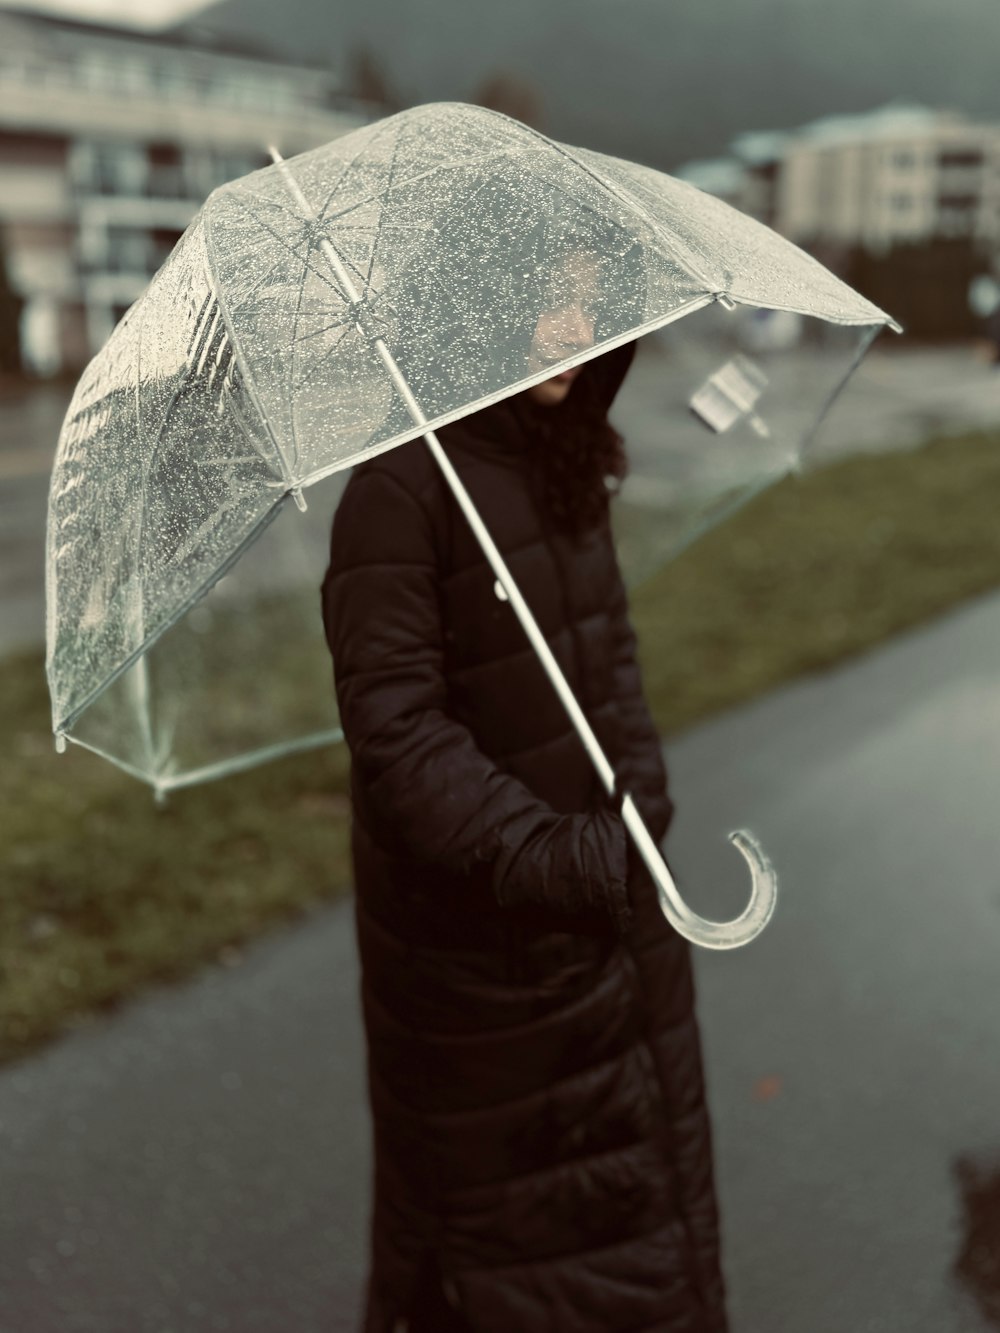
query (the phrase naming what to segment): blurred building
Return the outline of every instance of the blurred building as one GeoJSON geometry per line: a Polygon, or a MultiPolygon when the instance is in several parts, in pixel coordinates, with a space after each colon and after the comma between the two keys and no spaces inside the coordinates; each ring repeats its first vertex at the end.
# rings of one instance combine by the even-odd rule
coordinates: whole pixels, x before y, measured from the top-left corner
{"type": "Polygon", "coordinates": [[[734,161],[738,166],[742,181],[742,208],[774,229],[782,230],[782,195],[785,146],[789,136],[779,132],[763,132],[755,131],[738,136],[731,146],[734,161]]]}
{"type": "Polygon", "coordinates": [[[78,367],[103,343],[126,308],[140,295],[207,194],[218,184],[267,163],[266,145],[277,144],[286,156],[326,142],[362,123],[327,70],[288,64],[258,53],[199,43],[190,37],[149,35],[0,10],[0,229],[10,282],[23,301],[20,338],[26,367],[43,376],[78,367]]]}
{"type": "Polygon", "coordinates": [[[749,211],[746,207],[745,177],[742,165],[730,156],[689,162],[679,169],[676,174],[695,186],[733,206],[749,211]]]}
{"type": "Polygon", "coordinates": [[[712,164],[694,163],[678,172],[710,191],[712,174],[727,184],[723,196],[801,245],[825,252],[861,249],[873,254],[885,253],[899,245],[961,239],[995,253],[1000,251],[1000,125],[975,123],[957,113],[917,107],[889,106],[870,114],[826,118],[787,133],[754,133],[741,136],[732,143],[729,156],[712,164]],[[723,164],[728,164],[729,176],[723,176],[723,164]]]}
{"type": "Polygon", "coordinates": [[[1000,244],[1000,125],[974,123],[955,113],[891,107],[868,116],[834,118],[819,122],[787,138],[782,156],[777,210],[780,228],[794,240],[808,244],[858,245],[872,253],[885,252],[897,245],[934,240],[967,240],[995,250],[1000,244]]]}

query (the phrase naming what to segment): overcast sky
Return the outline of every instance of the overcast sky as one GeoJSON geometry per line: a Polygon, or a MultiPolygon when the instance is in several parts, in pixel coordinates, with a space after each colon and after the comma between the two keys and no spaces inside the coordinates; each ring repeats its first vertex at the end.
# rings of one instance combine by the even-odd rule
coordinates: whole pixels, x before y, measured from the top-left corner
{"type": "Polygon", "coordinates": [[[90,20],[148,28],[160,27],[207,7],[209,0],[0,0],[0,8],[12,8],[57,14],[81,20],[90,20]]]}

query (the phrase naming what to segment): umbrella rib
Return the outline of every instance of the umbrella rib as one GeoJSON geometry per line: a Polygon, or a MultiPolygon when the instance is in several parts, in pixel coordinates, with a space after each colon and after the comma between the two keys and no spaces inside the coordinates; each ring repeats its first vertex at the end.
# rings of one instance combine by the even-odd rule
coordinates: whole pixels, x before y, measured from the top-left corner
{"type": "MultiPolygon", "coordinates": [[[[217,304],[213,302],[211,289],[200,307],[196,325],[196,334],[190,343],[184,370],[167,403],[148,449],[141,452],[138,510],[132,528],[136,562],[141,563],[143,537],[146,527],[147,505],[147,481],[152,461],[158,452],[175,406],[189,387],[189,378],[195,359],[202,360],[210,343],[211,330],[222,315],[217,304]],[[208,318],[214,304],[214,314],[208,318]]],[[[146,636],[144,607],[140,597],[138,580],[133,580],[134,593],[129,593],[129,603],[138,614],[139,625],[138,638],[142,643],[146,636]]],[[[150,730],[148,706],[142,706],[140,722],[149,760],[155,765],[153,738],[150,730]]],[[[148,696],[147,667],[143,655],[137,658],[137,682],[140,690],[148,696]]],[[[136,377],[137,429],[140,423],[138,415],[139,389],[138,361],[141,356],[141,329],[137,344],[137,373],[136,377]]]]}
{"type": "MultiPolygon", "coordinates": [[[[326,224],[336,222],[339,230],[373,230],[373,223],[342,223],[342,219],[359,208],[378,199],[378,194],[369,194],[360,199],[354,201],[339,212],[324,215],[322,222],[326,224]]],[[[276,198],[270,198],[267,203],[296,221],[302,222],[302,212],[284,201],[276,198]]],[[[401,230],[427,230],[419,224],[412,224],[392,221],[384,225],[401,230]]],[[[236,192],[232,191],[229,197],[236,198],[236,192]]]]}
{"type": "Polygon", "coordinates": [[[299,455],[297,415],[295,409],[296,405],[293,393],[296,359],[299,353],[298,330],[305,293],[307,273],[309,273],[312,248],[310,243],[306,249],[299,281],[295,310],[293,316],[290,342],[291,346],[291,372],[288,378],[287,401],[287,412],[291,427],[291,440],[293,452],[293,463],[297,471],[299,455]]]}
{"type": "MultiPolygon", "coordinates": [[[[196,321],[194,338],[190,341],[185,363],[185,369],[167,402],[153,437],[149,452],[144,457],[144,474],[148,469],[148,461],[156,454],[176,405],[189,387],[191,371],[203,358],[207,349],[211,330],[222,313],[211,288],[200,308],[196,321]],[[214,305],[215,313],[208,319],[214,305]]],[[[144,514],[144,499],[141,514],[144,514]]],[[[140,534],[144,525],[141,521],[140,534]]]]}
{"type": "Polygon", "coordinates": [[[271,266],[266,268],[258,277],[244,296],[241,302],[241,307],[245,307],[250,303],[257,293],[273,275],[276,268],[276,264],[272,262],[271,266]]]}
{"type": "MultiPolygon", "coordinates": [[[[398,162],[400,147],[403,135],[399,134],[395,139],[392,149],[388,172],[388,177],[382,193],[380,217],[383,215],[389,204],[398,162]]],[[[366,299],[370,289],[371,279],[383,231],[380,224],[376,229],[369,256],[368,266],[364,281],[364,289],[361,294],[362,299],[366,299]]]]}
{"type": "MultiPolygon", "coordinates": [[[[261,426],[273,449],[278,472],[282,479],[290,484],[291,478],[284,452],[261,406],[259,395],[252,375],[239,351],[239,346],[232,333],[232,319],[218,279],[213,252],[214,248],[214,222],[211,214],[207,209],[204,215],[206,252],[209,274],[216,300],[220,309],[224,326],[229,334],[233,352],[233,358],[261,426]]],[[[240,413],[237,422],[252,448],[259,448],[259,440],[247,433],[240,413]]]]}
{"type": "Polygon", "coordinates": [[[355,164],[362,153],[367,151],[387,133],[392,123],[391,119],[377,126],[353,156],[345,160],[329,194],[316,216],[317,222],[324,222],[328,220],[327,210],[332,202],[348,172],[355,164]]]}
{"type": "Polygon", "coordinates": [[[321,326],[312,329],[308,332],[301,334],[296,341],[301,344],[329,333],[338,328],[347,328],[351,322],[351,316],[348,314],[343,317],[321,326]]]}
{"type": "MultiPolygon", "coordinates": [[[[235,200],[237,206],[264,230],[297,260],[302,260],[302,255],[294,246],[285,241],[278,232],[250,206],[249,202],[237,196],[235,200]]],[[[335,279],[313,266],[311,247],[306,254],[303,266],[303,279],[307,272],[312,272],[328,290],[334,293],[343,303],[344,295],[335,279]]],[[[338,340],[316,363],[304,380],[295,387],[299,390],[325,362],[329,356],[340,345],[338,340]]],[[[293,412],[290,416],[294,457],[293,462],[297,462],[298,454],[297,426],[293,412]]],[[[287,478],[291,478],[291,468],[280,447],[278,452],[281,459],[283,472],[287,478]]],[[[354,274],[360,278],[361,274],[354,264],[349,264],[354,274]]],[[[294,216],[301,222],[309,222],[297,211],[294,216]]],[[[300,293],[305,285],[300,281],[300,293]]],[[[290,383],[289,399],[292,387],[290,383]]]]}
{"type": "MultiPolygon", "coordinates": [[[[457,170],[464,167],[489,161],[497,157],[510,157],[510,152],[504,150],[498,153],[480,153],[464,158],[451,160],[445,164],[437,163],[397,182],[398,189],[417,183],[429,176],[445,171],[457,170]]],[[[367,194],[336,213],[325,213],[322,219],[324,223],[337,222],[362,206],[378,201],[381,196],[381,190],[367,194]]]]}
{"type": "MultiPolygon", "coordinates": [[[[250,207],[250,203],[234,195],[234,201],[246,214],[275,240],[279,245],[297,260],[301,258],[300,251],[283,237],[275,228],[250,207]]],[[[342,296],[335,280],[317,268],[311,268],[314,274],[325,286],[342,296]]],[[[306,262],[312,267],[312,253],[309,249],[306,262]]],[[[300,223],[305,221],[300,213],[295,213],[295,217],[300,223]]]]}
{"type": "Polygon", "coordinates": [[[348,335],[349,329],[345,326],[340,337],[317,358],[312,366],[305,374],[302,379],[295,383],[293,387],[296,393],[301,392],[310,382],[320,369],[324,367],[331,356],[339,349],[341,344],[348,335]]]}
{"type": "MultiPolygon", "coordinates": [[[[300,336],[297,340],[300,344],[329,333],[339,328],[346,333],[353,324],[353,315],[349,312],[343,316],[300,336]]],[[[376,292],[372,294],[370,289],[368,301],[368,308],[376,312],[381,303],[388,303],[384,292],[376,292]]]]}
{"type": "MultiPolygon", "coordinates": [[[[487,114],[500,118],[541,142],[571,163],[578,169],[588,175],[609,194],[622,204],[639,215],[654,234],[662,241],[662,232],[655,220],[638,200],[626,198],[618,187],[578,157],[566,146],[501,112],[489,110],[487,114]]],[[[706,289],[714,294],[718,292],[718,284],[708,279],[704,273],[692,266],[691,275],[706,284],[706,289]]],[[[671,242],[676,243],[676,237],[671,237],[671,242]]]]}
{"type": "MultiPolygon", "coordinates": [[[[150,719],[148,667],[144,656],[137,663],[136,681],[141,697],[139,725],[148,761],[151,765],[156,766],[155,750],[150,719]]],[[[136,562],[141,561],[141,547],[143,534],[146,526],[146,482],[148,474],[148,461],[141,455],[142,461],[140,467],[142,478],[138,522],[133,531],[136,544],[136,562]]],[[[136,420],[136,434],[140,439],[141,417],[141,397],[140,393],[143,334],[146,323],[146,313],[143,309],[136,344],[136,387],[135,398],[136,420]]],[[[145,633],[145,609],[138,579],[134,580],[129,591],[129,599],[133,615],[138,614],[140,639],[145,633]]],[[[166,413],[157,434],[154,450],[158,446],[168,418],[166,413]]]]}

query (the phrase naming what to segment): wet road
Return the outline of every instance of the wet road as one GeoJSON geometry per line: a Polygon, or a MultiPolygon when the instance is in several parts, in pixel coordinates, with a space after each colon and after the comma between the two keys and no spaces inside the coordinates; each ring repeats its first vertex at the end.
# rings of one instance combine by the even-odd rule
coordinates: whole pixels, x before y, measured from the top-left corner
{"type": "MultiPolygon", "coordinates": [[[[693,904],[720,917],[742,905],[746,888],[738,859],[721,834],[745,824],[762,838],[782,877],[778,912],[763,938],[736,954],[698,956],[700,1001],[715,1124],[734,1333],[983,1333],[1000,1326],[996,1241],[1000,1186],[1000,821],[995,817],[1000,774],[1000,597],[993,596],[829,675],[799,684],[688,733],[668,749],[679,808],[670,857],[693,904]]],[[[187,987],[163,991],[0,1075],[0,1333],[199,1333],[345,1333],[354,1328],[363,1273],[368,1147],[349,905],[253,948],[239,967],[213,971],[187,987]]]]}
{"type": "Polygon", "coordinates": [[[781,871],[784,894],[766,936],[739,955],[701,955],[700,976],[737,1330],[971,1333],[990,1327],[952,1267],[977,1246],[960,1174],[963,1164],[992,1182],[993,1249],[970,1266],[982,1284],[991,1261],[993,1310],[1000,1292],[1000,1254],[995,1239],[1000,1206],[1000,1003],[1000,829],[996,816],[1000,776],[1000,600],[993,597],[829,676],[799,685],[701,729],[670,751],[682,807],[673,839],[677,871],[691,886],[726,880],[729,894],[703,906],[722,915],[740,901],[727,852],[711,840],[717,819],[756,830],[781,871]]]}

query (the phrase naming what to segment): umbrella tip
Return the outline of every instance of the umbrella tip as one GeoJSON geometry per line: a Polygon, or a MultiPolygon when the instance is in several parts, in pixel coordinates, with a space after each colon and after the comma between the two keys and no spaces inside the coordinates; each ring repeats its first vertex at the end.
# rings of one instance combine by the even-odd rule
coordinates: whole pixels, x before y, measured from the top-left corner
{"type": "Polygon", "coordinates": [[[271,158],[273,164],[277,164],[285,160],[278,147],[270,143],[267,147],[267,151],[271,158]]]}

